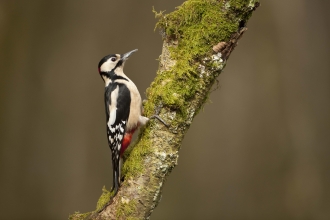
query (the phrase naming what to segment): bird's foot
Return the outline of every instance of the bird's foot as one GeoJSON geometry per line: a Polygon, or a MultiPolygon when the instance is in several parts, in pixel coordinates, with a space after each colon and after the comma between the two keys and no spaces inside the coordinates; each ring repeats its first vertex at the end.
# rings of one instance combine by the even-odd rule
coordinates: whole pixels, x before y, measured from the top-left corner
{"type": "Polygon", "coordinates": [[[169,127],[169,126],[162,118],[155,114],[156,115],[152,115],[149,119],[157,119],[163,124],[167,127],[169,127]]]}
{"type": "Polygon", "coordinates": [[[159,116],[160,110],[161,112],[162,105],[160,105],[156,107],[156,114],[152,115],[149,119],[157,119],[168,128],[170,126],[159,116]]]}

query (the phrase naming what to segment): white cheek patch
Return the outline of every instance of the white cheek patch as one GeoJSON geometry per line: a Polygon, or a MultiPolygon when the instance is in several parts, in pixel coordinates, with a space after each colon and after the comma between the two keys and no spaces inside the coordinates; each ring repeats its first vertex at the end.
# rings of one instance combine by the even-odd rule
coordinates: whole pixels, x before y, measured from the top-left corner
{"type": "Polygon", "coordinates": [[[101,65],[100,70],[103,72],[108,72],[112,70],[116,65],[117,62],[115,62],[111,61],[111,58],[109,59],[104,63],[101,65]]]}

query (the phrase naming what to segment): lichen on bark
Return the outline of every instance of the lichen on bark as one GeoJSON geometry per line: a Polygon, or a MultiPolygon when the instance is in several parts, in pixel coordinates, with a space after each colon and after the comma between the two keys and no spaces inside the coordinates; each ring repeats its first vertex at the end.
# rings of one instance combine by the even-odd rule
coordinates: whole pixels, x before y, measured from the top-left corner
{"type": "MultiPolygon", "coordinates": [[[[141,131],[138,139],[124,156],[126,160],[123,167],[124,180],[118,193],[104,209],[100,208],[111,197],[106,191],[102,194],[96,211],[82,218],[89,219],[148,219],[160,200],[162,190],[166,177],[177,164],[181,143],[194,118],[207,99],[211,88],[217,78],[225,66],[226,62],[241,36],[246,30],[245,25],[252,13],[259,4],[257,0],[188,0],[170,14],[154,13],[159,20],[156,26],[161,31],[163,39],[163,49],[160,57],[159,68],[155,79],[147,90],[147,101],[144,105],[144,112],[147,117],[153,115],[157,109],[161,109],[160,116],[171,126],[167,127],[157,121],[151,121],[141,131]]],[[[73,214],[70,219],[82,219],[80,214],[73,214]]]]}

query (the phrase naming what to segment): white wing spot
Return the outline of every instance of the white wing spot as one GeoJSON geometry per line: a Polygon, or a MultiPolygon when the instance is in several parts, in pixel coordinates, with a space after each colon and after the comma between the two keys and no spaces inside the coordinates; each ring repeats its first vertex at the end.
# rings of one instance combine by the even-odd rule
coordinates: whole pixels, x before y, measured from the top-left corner
{"type": "Polygon", "coordinates": [[[122,133],[124,132],[124,128],[120,125],[119,128],[122,133]]]}
{"type": "Polygon", "coordinates": [[[119,140],[121,141],[123,137],[123,135],[118,135],[119,140]]]}
{"type": "Polygon", "coordinates": [[[113,133],[115,132],[115,128],[114,128],[111,126],[109,126],[109,128],[112,134],[113,133]]]}

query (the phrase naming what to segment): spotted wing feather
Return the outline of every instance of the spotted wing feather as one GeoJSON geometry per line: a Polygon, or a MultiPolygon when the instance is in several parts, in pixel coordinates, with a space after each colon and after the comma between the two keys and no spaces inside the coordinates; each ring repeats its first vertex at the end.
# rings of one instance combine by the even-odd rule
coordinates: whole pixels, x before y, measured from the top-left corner
{"type": "Polygon", "coordinates": [[[126,85],[118,83],[110,83],[106,88],[105,94],[107,129],[108,143],[112,153],[112,161],[114,173],[113,174],[114,184],[114,188],[117,188],[120,182],[120,172],[119,161],[121,145],[123,140],[129,115],[130,109],[130,103],[131,101],[130,96],[130,92],[126,86],[126,85]]]}
{"type": "Polygon", "coordinates": [[[111,83],[106,89],[106,103],[107,130],[108,136],[108,142],[113,155],[120,151],[121,146],[120,146],[124,136],[126,129],[126,125],[128,120],[130,108],[130,93],[127,87],[123,84],[115,83],[111,83]]]}

